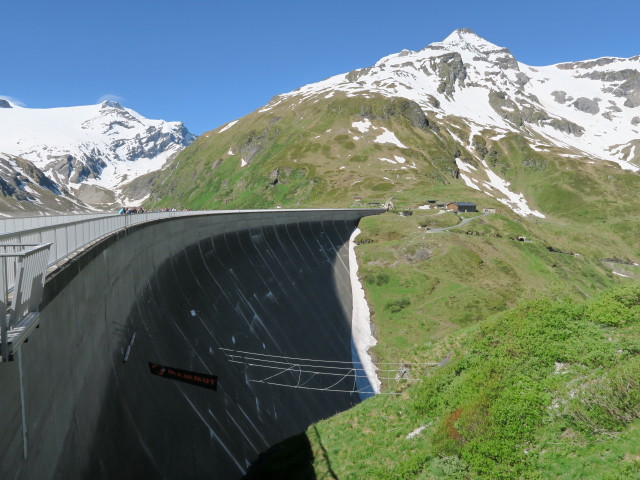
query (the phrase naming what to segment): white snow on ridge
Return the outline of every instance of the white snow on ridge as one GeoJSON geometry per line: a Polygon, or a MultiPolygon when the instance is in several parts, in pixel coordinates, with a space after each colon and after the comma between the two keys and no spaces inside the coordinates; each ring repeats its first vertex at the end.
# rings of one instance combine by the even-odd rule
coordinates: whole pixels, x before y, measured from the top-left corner
{"type": "Polygon", "coordinates": [[[348,96],[378,94],[390,97],[402,97],[416,102],[426,111],[435,112],[438,118],[451,115],[463,119],[472,129],[471,138],[485,128],[499,132],[492,140],[499,140],[506,132],[523,132],[535,142],[535,134],[539,134],[550,140],[553,145],[560,145],[596,158],[617,163],[621,168],[632,171],[640,171],[638,167],[625,152],[611,152],[611,145],[625,145],[640,137],[640,127],[632,124],[632,118],[639,116],[637,108],[630,108],[615,90],[623,81],[608,81],[606,74],[640,69],[640,56],[627,59],[609,58],[542,67],[531,67],[516,60],[507,49],[497,46],[467,30],[455,30],[444,41],[431,44],[419,51],[406,50],[382,58],[371,67],[332,77],[316,84],[311,84],[279,97],[298,96],[303,98],[343,91],[348,96]],[[524,126],[513,124],[493,108],[489,101],[491,91],[503,93],[505,101],[501,108],[503,112],[517,114],[516,109],[534,109],[547,114],[536,117],[544,119],[526,122],[524,126]],[[466,78],[455,81],[449,85],[450,91],[440,89],[442,79],[438,69],[444,55],[457,54],[464,64],[466,78]],[[569,133],[548,125],[551,119],[558,124],[570,122],[584,129],[583,135],[569,133]],[[591,114],[586,107],[574,104],[579,99],[597,103],[599,112],[591,114]],[[568,99],[561,102],[559,96],[563,91],[568,99]],[[434,106],[433,97],[440,103],[438,107],[434,106]],[[591,73],[597,74],[594,78],[588,78],[591,73]]]}
{"type": "Polygon", "coordinates": [[[365,133],[369,131],[369,130],[372,126],[372,124],[368,118],[365,118],[361,121],[357,121],[352,123],[352,127],[356,129],[361,133],[365,133]]]}
{"type": "MultiPolygon", "coordinates": [[[[81,182],[114,190],[122,183],[138,176],[161,168],[169,158],[195,139],[181,123],[147,119],[141,115],[114,102],[107,101],[97,105],[42,109],[25,108],[14,105],[9,108],[0,108],[0,150],[29,160],[46,173],[50,173],[52,163],[64,164],[69,154],[77,162],[73,168],[92,165],[88,170],[99,171],[99,178],[83,178],[81,182]]],[[[53,174],[53,179],[68,186],[70,181],[62,174],[53,174]]],[[[72,170],[70,175],[77,173],[72,170]]]]}
{"type": "Polygon", "coordinates": [[[524,216],[535,216],[541,218],[545,218],[544,214],[536,210],[530,208],[523,194],[518,194],[513,192],[508,188],[510,184],[492,171],[483,160],[484,171],[482,173],[486,176],[486,180],[481,182],[475,177],[479,173],[477,168],[457,158],[456,164],[460,172],[459,175],[466,185],[476,190],[481,191],[495,198],[506,205],[519,215],[524,216]],[[498,192],[504,196],[501,196],[495,193],[498,192]]]}
{"type": "Polygon", "coordinates": [[[529,207],[523,194],[517,194],[509,190],[509,183],[497,175],[487,167],[485,169],[485,173],[489,178],[489,182],[485,182],[483,186],[497,190],[506,196],[506,198],[500,198],[496,196],[496,199],[508,206],[516,213],[523,216],[535,216],[541,218],[546,218],[543,214],[537,210],[533,210],[529,207]]]}
{"type": "Polygon", "coordinates": [[[465,182],[466,185],[476,190],[481,191],[481,190],[478,185],[475,184],[474,179],[473,179],[462,173],[459,174],[459,175],[461,179],[465,182]]]}

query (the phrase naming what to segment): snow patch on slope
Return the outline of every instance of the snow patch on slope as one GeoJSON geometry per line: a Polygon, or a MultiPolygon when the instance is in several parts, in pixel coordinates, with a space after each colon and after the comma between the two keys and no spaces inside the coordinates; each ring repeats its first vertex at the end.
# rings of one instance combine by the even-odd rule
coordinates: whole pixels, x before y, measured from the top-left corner
{"type": "Polygon", "coordinates": [[[367,398],[373,394],[379,393],[381,385],[376,373],[377,369],[368,351],[378,343],[371,330],[370,313],[363,288],[358,277],[358,265],[355,250],[355,239],[362,231],[357,228],[350,237],[349,244],[349,263],[353,302],[352,321],[352,344],[354,363],[354,368],[364,370],[369,385],[358,378],[357,385],[361,399],[367,398]],[[360,362],[360,368],[355,362],[360,362]]]}
{"type": "Polygon", "coordinates": [[[464,181],[466,185],[476,190],[482,191],[487,194],[495,198],[506,205],[519,215],[524,216],[535,216],[541,218],[545,218],[544,214],[529,207],[524,195],[513,192],[509,188],[510,183],[506,181],[493,172],[483,160],[483,171],[479,172],[477,168],[457,158],[456,163],[459,170],[467,173],[460,173],[460,178],[464,181]],[[476,177],[481,173],[486,178],[482,181],[476,177]]]}

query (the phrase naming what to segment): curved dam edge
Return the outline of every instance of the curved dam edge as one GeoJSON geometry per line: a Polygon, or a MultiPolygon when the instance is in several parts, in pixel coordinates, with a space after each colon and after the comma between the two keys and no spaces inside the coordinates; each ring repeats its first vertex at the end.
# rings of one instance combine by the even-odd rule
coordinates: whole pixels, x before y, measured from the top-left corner
{"type": "Polygon", "coordinates": [[[47,277],[40,324],[14,362],[0,365],[0,479],[97,478],[239,478],[259,451],[358,401],[347,386],[348,380],[325,382],[330,377],[270,369],[281,384],[294,387],[304,381],[309,390],[259,383],[269,376],[247,362],[233,363],[222,348],[285,357],[351,361],[351,288],[349,278],[348,240],[361,217],[382,213],[378,210],[309,210],[303,211],[237,213],[174,218],[136,226],[102,240],[47,277]],[[218,392],[149,375],[149,361],[219,376],[218,392]],[[129,359],[122,361],[129,345],[129,359]]]}

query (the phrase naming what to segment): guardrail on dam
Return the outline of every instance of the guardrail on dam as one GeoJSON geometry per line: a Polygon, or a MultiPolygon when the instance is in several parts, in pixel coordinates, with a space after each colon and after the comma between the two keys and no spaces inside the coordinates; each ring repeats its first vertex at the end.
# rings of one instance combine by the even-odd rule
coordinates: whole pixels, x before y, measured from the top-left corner
{"type": "Polygon", "coordinates": [[[202,214],[154,220],[120,229],[96,242],[47,276],[40,313],[40,326],[18,350],[16,361],[0,365],[0,479],[85,478],[89,479],[138,478],[240,478],[257,454],[288,436],[301,432],[311,423],[345,409],[359,401],[351,378],[318,374],[313,365],[297,370],[278,366],[283,358],[318,359],[348,363],[352,361],[351,316],[351,286],[349,276],[348,241],[360,218],[383,210],[351,210],[261,211],[202,214]],[[252,358],[273,358],[269,366],[252,358]]]}

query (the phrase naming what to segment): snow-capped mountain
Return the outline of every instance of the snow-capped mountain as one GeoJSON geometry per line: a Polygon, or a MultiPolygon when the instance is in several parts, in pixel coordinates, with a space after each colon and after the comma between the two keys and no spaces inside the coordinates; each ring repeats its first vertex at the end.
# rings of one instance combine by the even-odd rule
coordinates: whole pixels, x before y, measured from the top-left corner
{"type": "MultiPolygon", "coordinates": [[[[373,66],[339,75],[276,97],[258,112],[267,112],[284,103],[330,98],[340,92],[349,96],[364,96],[378,94],[388,97],[402,97],[416,102],[424,112],[433,114],[442,126],[465,147],[473,147],[473,136],[490,129],[493,142],[514,131],[527,138],[531,147],[541,152],[550,151],[562,156],[588,158],[590,162],[613,162],[623,169],[636,172],[640,169],[640,56],[629,58],[607,58],[539,67],[529,66],[517,61],[508,49],[496,46],[467,29],[458,29],[441,42],[434,43],[417,52],[406,50],[383,58],[373,66]],[[456,137],[456,129],[446,127],[448,120],[454,117],[463,121],[471,132],[465,140],[456,137]]],[[[480,169],[457,158],[461,178],[471,187],[494,196],[524,215],[543,215],[528,207],[521,194],[508,190],[509,183],[500,178],[481,157],[480,169]]]]}
{"type": "Polygon", "coordinates": [[[90,203],[102,203],[110,201],[110,192],[116,192],[125,183],[144,174],[158,170],[173,156],[196,138],[181,123],[148,119],[132,110],[110,101],[95,105],[44,109],[23,108],[5,100],[0,100],[0,151],[26,159],[32,162],[56,183],[66,187],[72,192],[90,203]]]}
{"type": "Polygon", "coordinates": [[[576,149],[589,156],[618,163],[622,168],[638,171],[640,163],[640,99],[640,55],[630,58],[607,58],[541,67],[534,67],[518,62],[507,48],[499,47],[479,37],[467,29],[458,29],[441,42],[434,43],[417,52],[407,50],[383,58],[371,67],[336,76],[277,97],[261,111],[265,111],[292,96],[306,97],[340,91],[355,94],[375,92],[388,96],[398,96],[416,101],[423,109],[436,112],[439,118],[452,115],[463,118],[477,129],[492,128],[499,132],[528,131],[539,139],[539,148],[559,144],[576,149]]]}

